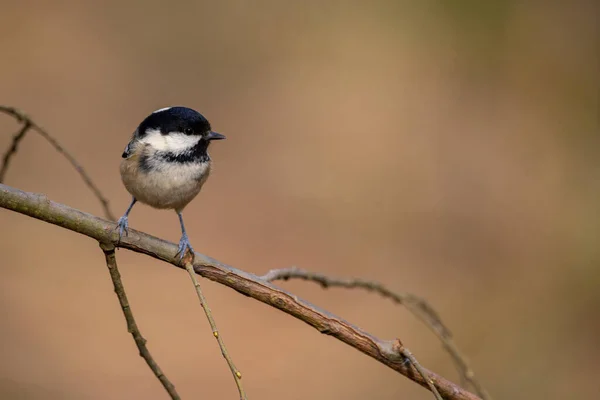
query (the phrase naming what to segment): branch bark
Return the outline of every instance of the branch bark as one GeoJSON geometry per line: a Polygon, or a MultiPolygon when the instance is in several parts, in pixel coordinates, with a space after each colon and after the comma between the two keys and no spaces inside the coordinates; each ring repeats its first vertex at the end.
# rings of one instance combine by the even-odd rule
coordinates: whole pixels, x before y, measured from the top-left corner
{"type": "MultiPolygon", "coordinates": [[[[325,334],[330,335],[371,357],[428,389],[428,384],[419,371],[410,363],[406,363],[404,357],[398,352],[394,341],[381,340],[344,320],[303,300],[257,276],[227,265],[200,253],[195,253],[194,264],[194,271],[199,275],[229,287],[241,293],[287,313],[301,320],[325,334]]],[[[87,236],[105,244],[110,244],[148,255],[184,269],[175,256],[178,247],[174,244],[132,229],[119,243],[114,223],[50,200],[44,195],[26,192],[0,184],[0,207],[8,209],[70,230],[87,236]]],[[[478,397],[446,379],[424,368],[422,373],[428,376],[444,399],[476,400],[478,397]]]]}

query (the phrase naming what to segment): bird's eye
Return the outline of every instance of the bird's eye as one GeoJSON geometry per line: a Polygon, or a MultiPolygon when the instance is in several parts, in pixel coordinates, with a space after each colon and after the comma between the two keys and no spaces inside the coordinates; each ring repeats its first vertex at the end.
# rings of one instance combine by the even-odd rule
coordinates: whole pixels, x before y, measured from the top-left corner
{"type": "Polygon", "coordinates": [[[185,128],[184,131],[185,134],[188,135],[192,135],[194,132],[192,128],[185,128]]]}

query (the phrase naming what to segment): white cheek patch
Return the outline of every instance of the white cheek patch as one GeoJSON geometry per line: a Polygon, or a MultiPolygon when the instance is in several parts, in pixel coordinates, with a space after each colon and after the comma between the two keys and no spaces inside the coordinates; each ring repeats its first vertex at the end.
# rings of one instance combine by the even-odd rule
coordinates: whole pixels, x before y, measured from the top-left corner
{"type": "Polygon", "coordinates": [[[166,111],[172,108],[173,107],[164,107],[166,108],[162,108],[157,110],[153,112],[153,114],[155,113],[159,113],[165,111],[166,111]]]}
{"type": "Polygon", "coordinates": [[[141,140],[141,142],[149,145],[154,149],[158,151],[181,152],[189,149],[197,144],[201,140],[200,136],[192,135],[194,136],[186,135],[180,132],[172,132],[164,135],[157,129],[148,129],[145,136],[141,140]]]}

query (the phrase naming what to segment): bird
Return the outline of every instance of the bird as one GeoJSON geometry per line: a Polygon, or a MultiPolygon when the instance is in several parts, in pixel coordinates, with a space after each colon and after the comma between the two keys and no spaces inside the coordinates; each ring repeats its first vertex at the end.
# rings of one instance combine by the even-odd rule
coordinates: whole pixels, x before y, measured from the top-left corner
{"type": "Polygon", "coordinates": [[[128,236],[128,217],[133,207],[138,201],[157,209],[172,209],[178,214],[181,230],[181,237],[176,255],[180,261],[189,249],[193,256],[194,252],[185,228],[182,211],[198,195],[211,172],[212,162],[207,150],[211,141],[225,139],[225,136],[212,130],[210,123],[203,115],[193,109],[180,106],[175,106],[158,109],[144,119],[133,133],[131,139],[124,149],[120,166],[121,181],[133,198],[124,214],[117,222],[120,241],[124,233],[128,236]]]}

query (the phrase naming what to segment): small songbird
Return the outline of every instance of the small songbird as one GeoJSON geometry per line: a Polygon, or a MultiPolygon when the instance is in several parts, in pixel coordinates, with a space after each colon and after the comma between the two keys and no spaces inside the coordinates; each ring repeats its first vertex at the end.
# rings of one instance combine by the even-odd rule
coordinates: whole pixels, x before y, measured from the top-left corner
{"type": "Polygon", "coordinates": [[[210,124],[206,118],[195,110],[184,107],[169,107],[157,110],[144,119],[134,132],[122,155],[120,171],[123,184],[133,198],[125,213],[118,221],[119,239],[124,233],[128,234],[128,216],[137,201],[158,209],[173,209],[178,214],[182,233],[177,254],[182,258],[188,249],[194,254],[184,226],[182,212],[186,205],[192,201],[200,191],[211,171],[211,159],[207,151],[209,145],[212,140],[225,139],[225,136],[211,130],[210,124]]]}

